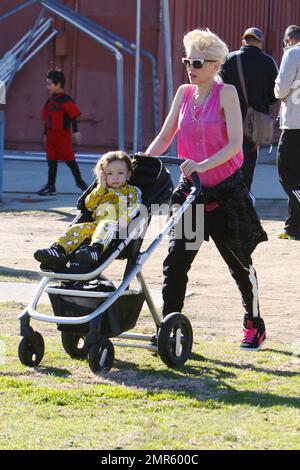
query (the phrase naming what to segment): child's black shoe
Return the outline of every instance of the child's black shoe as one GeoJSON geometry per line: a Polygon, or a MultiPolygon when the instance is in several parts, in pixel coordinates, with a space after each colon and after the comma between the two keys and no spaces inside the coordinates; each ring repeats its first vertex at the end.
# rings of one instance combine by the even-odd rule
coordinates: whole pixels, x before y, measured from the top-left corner
{"type": "Polygon", "coordinates": [[[61,268],[65,267],[67,260],[66,254],[64,248],[60,245],[55,244],[50,247],[50,248],[38,250],[34,253],[34,258],[41,263],[50,267],[61,268]]]}
{"type": "Polygon", "coordinates": [[[102,245],[98,244],[94,244],[92,245],[84,246],[75,252],[76,259],[84,263],[89,266],[95,266],[99,263],[101,256],[103,252],[103,248],[102,245]]]}

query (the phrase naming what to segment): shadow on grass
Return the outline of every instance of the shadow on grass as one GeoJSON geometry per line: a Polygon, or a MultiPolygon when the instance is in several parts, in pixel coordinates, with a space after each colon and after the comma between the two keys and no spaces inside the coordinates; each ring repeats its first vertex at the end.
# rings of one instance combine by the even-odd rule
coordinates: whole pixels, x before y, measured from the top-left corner
{"type": "Polygon", "coordinates": [[[61,369],[56,367],[40,366],[36,368],[33,369],[36,371],[41,374],[54,376],[57,377],[66,377],[64,378],[71,376],[72,374],[69,370],[65,369],[61,369]]]}
{"type": "Polygon", "coordinates": [[[32,280],[40,280],[41,278],[39,274],[37,272],[29,270],[23,270],[11,268],[0,266],[0,276],[8,277],[21,278],[26,278],[32,280]]]}
{"type": "Polygon", "coordinates": [[[269,374],[274,377],[299,377],[299,372],[284,371],[259,367],[249,364],[242,365],[238,363],[204,358],[203,356],[193,353],[190,359],[199,361],[199,365],[195,366],[187,364],[173,369],[155,370],[155,362],[152,369],[148,368],[142,368],[137,364],[127,361],[115,360],[114,369],[105,376],[116,383],[131,387],[136,386],[152,391],[165,390],[176,392],[185,397],[196,399],[205,406],[216,408],[223,405],[249,405],[254,407],[267,408],[279,406],[300,408],[300,398],[285,396],[270,392],[246,390],[237,390],[234,386],[233,380],[239,381],[239,371],[248,369],[255,373],[269,374]],[[231,379],[231,385],[227,381],[231,379]]]}
{"type": "Polygon", "coordinates": [[[21,372],[6,371],[4,372],[0,371],[0,377],[13,377],[20,378],[24,376],[33,376],[34,373],[42,374],[50,376],[50,375],[56,377],[62,377],[66,378],[72,375],[72,373],[68,370],[55,367],[39,366],[37,367],[32,367],[28,368],[21,372]]]}

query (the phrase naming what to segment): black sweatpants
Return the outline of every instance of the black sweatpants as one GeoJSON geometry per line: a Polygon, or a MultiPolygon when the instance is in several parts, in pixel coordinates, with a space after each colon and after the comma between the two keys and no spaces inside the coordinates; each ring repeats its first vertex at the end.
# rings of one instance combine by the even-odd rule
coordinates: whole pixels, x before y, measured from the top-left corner
{"type": "Polygon", "coordinates": [[[256,144],[250,141],[244,136],[243,143],[243,147],[244,161],[240,171],[242,171],[245,183],[249,191],[251,191],[251,187],[253,179],[258,153],[258,148],[256,144]]]}
{"type": "MultiPolygon", "coordinates": [[[[258,291],[256,273],[252,265],[252,261],[250,257],[245,267],[238,258],[229,248],[226,244],[225,236],[226,228],[226,216],[221,208],[217,208],[211,212],[205,213],[206,232],[213,240],[219,252],[227,265],[234,280],[241,294],[243,304],[245,311],[244,320],[251,320],[260,316],[258,297],[258,291]]],[[[172,312],[182,312],[188,279],[188,272],[199,249],[191,250],[187,250],[186,240],[184,234],[184,230],[181,238],[176,238],[176,226],[170,233],[169,251],[163,265],[164,282],[162,291],[164,304],[163,309],[163,317],[172,312]]],[[[196,232],[195,217],[197,207],[197,203],[195,200],[192,214],[193,224],[193,231],[196,232]]]]}
{"type": "Polygon", "coordinates": [[[278,145],[277,154],[277,163],[279,178],[281,184],[288,197],[288,217],[285,222],[285,229],[286,233],[292,236],[300,237],[300,129],[294,129],[290,130],[284,130],[282,131],[278,145]]]}

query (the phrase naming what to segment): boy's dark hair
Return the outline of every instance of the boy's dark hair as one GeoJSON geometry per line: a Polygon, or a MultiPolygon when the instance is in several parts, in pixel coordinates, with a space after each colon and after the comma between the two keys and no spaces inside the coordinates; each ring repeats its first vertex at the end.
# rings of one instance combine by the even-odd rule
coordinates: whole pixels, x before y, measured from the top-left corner
{"type": "Polygon", "coordinates": [[[59,70],[55,69],[57,70],[52,70],[48,71],[46,78],[50,80],[56,85],[59,83],[61,84],[61,88],[64,88],[65,84],[65,78],[64,73],[60,70],[59,70]]]}

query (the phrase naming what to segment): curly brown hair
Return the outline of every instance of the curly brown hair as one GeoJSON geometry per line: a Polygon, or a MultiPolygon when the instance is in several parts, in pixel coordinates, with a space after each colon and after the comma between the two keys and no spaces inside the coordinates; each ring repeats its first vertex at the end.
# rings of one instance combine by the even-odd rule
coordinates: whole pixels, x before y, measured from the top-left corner
{"type": "Polygon", "coordinates": [[[111,151],[106,153],[100,157],[96,165],[93,170],[94,174],[98,180],[100,178],[100,174],[104,171],[108,164],[114,161],[120,160],[125,162],[127,166],[128,172],[132,173],[133,169],[132,164],[132,162],[129,156],[126,152],[119,150],[117,151],[111,151]]]}

